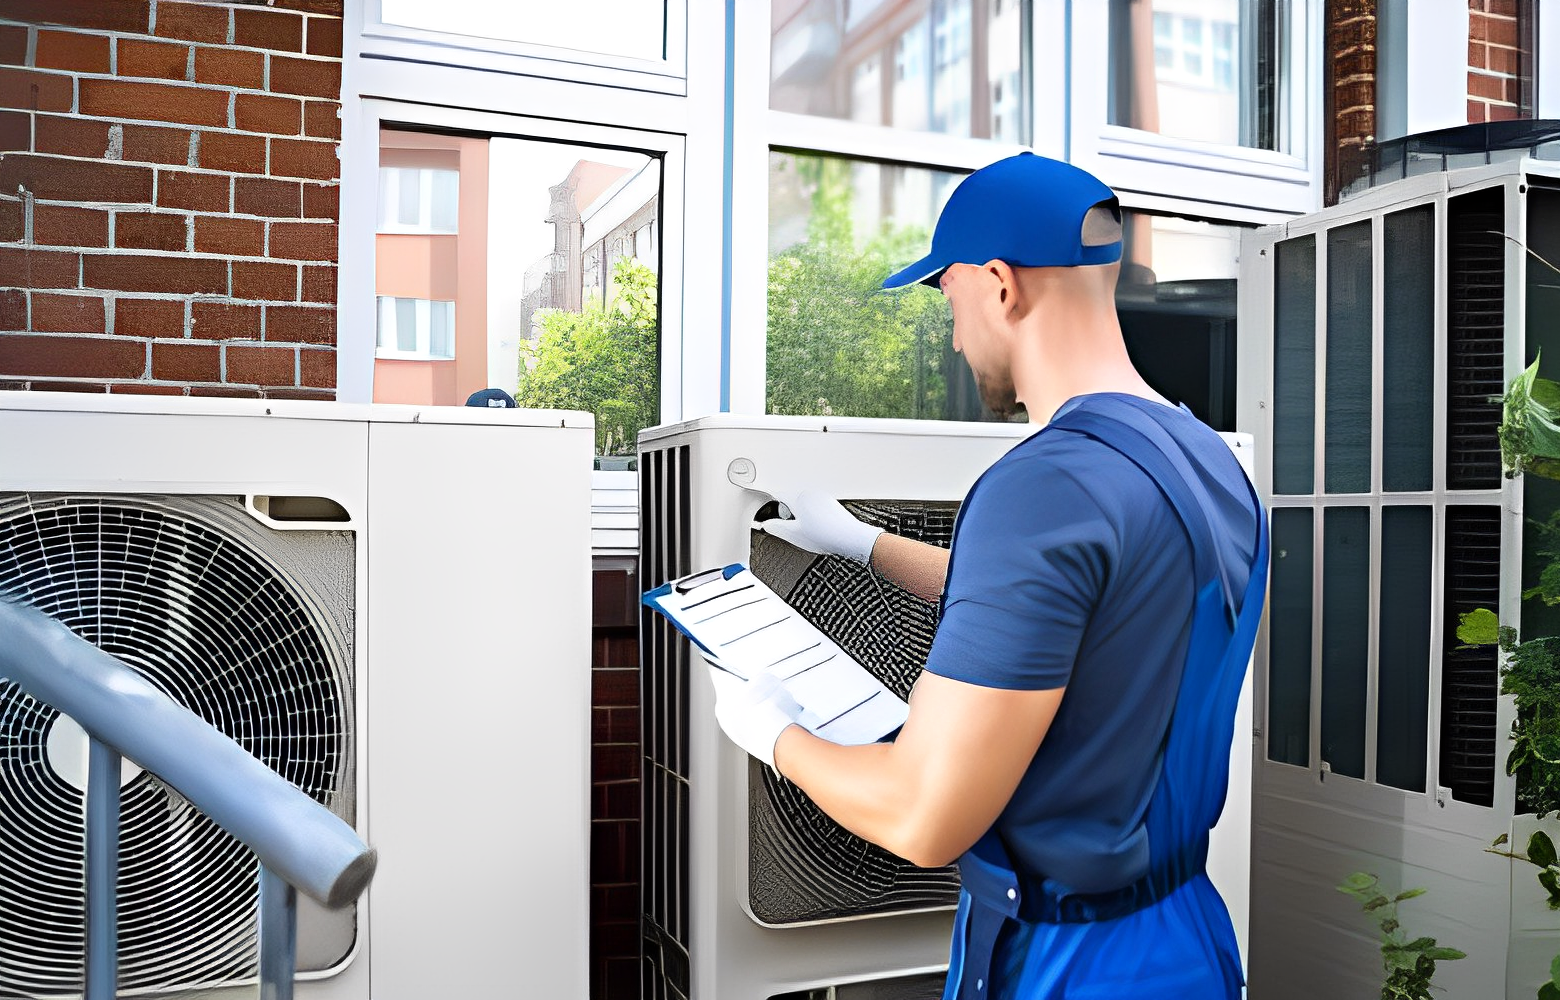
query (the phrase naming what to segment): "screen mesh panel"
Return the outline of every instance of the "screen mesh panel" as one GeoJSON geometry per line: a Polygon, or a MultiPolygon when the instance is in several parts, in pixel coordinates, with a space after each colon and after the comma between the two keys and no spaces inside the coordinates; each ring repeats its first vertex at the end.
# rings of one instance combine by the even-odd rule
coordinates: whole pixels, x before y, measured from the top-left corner
{"type": "MultiPolygon", "coordinates": [[[[958,881],[954,867],[922,869],[847,832],[818,809],[797,787],[754,760],[749,763],[749,905],[757,918],[771,924],[799,923],[956,904],[958,881]]],[[[762,532],[753,532],[751,567],[756,575],[896,693],[906,699],[927,658],[937,623],[937,606],[901,590],[855,562],[835,556],[817,557],[762,532]]],[[[958,504],[903,501],[846,501],[845,506],[862,521],[911,538],[947,547],[951,540],[958,504]]]]}
{"type": "MultiPolygon", "coordinates": [[[[350,532],[270,532],[243,512],[236,499],[0,494],[0,597],[30,603],[121,660],[349,822],[354,813],[351,664],[354,546],[350,532]]],[[[255,977],[257,863],[251,854],[160,780],[129,765],[123,772],[118,888],[119,982],[123,992],[214,986],[255,977]]],[[[80,994],[83,976],[85,831],[81,734],[71,721],[0,678],[0,997],[80,994]]]]}
{"type": "Polygon", "coordinates": [[[1499,681],[1495,646],[1465,646],[1455,633],[1462,614],[1499,606],[1501,509],[1492,505],[1450,505],[1446,508],[1444,597],[1441,698],[1440,784],[1451,789],[1456,800],[1492,807],[1496,759],[1496,719],[1499,681]]]}
{"type": "MultiPolygon", "coordinates": [[[[647,1000],[687,1000],[691,992],[688,906],[689,888],[689,820],[688,717],[689,645],[665,619],[642,608],[640,639],[642,764],[641,861],[642,996],[647,1000]]],[[[689,492],[689,447],[682,446],[640,455],[640,567],[642,592],[693,572],[690,555],[692,513],[689,492]]]]}
{"type": "Polygon", "coordinates": [[[1501,421],[1500,397],[1504,391],[1505,257],[1504,187],[1493,187],[1448,199],[1447,372],[1448,376],[1446,486],[1452,489],[1497,488],[1500,484],[1500,460],[1497,429],[1501,421]]]}

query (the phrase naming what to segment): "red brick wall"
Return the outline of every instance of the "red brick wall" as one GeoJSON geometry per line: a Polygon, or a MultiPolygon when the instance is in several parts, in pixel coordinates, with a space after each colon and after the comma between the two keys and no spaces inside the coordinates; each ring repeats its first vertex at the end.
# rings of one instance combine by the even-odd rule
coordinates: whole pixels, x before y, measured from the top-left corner
{"type": "Polygon", "coordinates": [[[631,563],[621,568],[597,568],[594,574],[592,679],[593,683],[590,993],[591,1000],[639,1000],[639,984],[640,756],[637,571],[631,563]]]}
{"type": "Polygon", "coordinates": [[[1469,56],[1467,114],[1470,123],[1532,117],[1531,62],[1532,0],[1469,0],[1469,56]]]}
{"type": "Polygon", "coordinates": [[[270,5],[150,0],[7,0],[0,4],[0,388],[333,399],[339,161],[342,0],[275,0],[270,5]]]}
{"type": "Polygon", "coordinates": [[[1325,134],[1324,205],[1336,204],[1341,192],[1367,169],[1374,146],[1376,126],[1375,90],[1376,86],[1377,24],[1376,0],[1328,0],[1325,7],[1326,59],[1324,68],[1325,134]]]}

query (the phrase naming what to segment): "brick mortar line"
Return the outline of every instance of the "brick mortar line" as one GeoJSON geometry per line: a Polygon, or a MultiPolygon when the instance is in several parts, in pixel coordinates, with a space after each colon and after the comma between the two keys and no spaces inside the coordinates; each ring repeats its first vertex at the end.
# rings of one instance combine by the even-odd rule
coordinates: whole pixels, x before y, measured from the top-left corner
{"type": "MultiPolygon", "coordinates": [[[[322,64],[342,64],[344,56],[323,56],[301,52],[219,43],[208,43],[147,36],[135,36],[122,33],[78,31],[72,34],[111,39],[115,44],[110,46],[110,72],[102,72],[36,66],[36,31],[39,26],[35,26],[28,55],[29,65],[5,67],[22,71],[70,77],[131,82],[146,82],[177,86],[207,87],[258,92],[255,88],[235,87],[228,85],[204,83],[191,78],[177,79],[119,74],[117,68],[117,42],[121,40],[161,42],[165,44],[190,46],[190,52],[187,72],[192,73],[195,48],[205,48],[224,52],[255,53],[266,57],[268,81],[270,56],[278,56],[322,64]]],[[[53,30],[53,26],[44,25],[41,30],[53,30]]],[[[270,8],[254,7],[250,9],[264,10],[270,8]]],[[[6,22],[0,21],[0,26],[7,26],[6,22]]],[[[1497,42],[1485,42],[1497,46],[1497,42]]]]}
{"type": "MultiPolygon", "coordinates": [[[[116,289],[68,288],[34,288],[22,286],[0,286],[0,291],[38,292],[58,295],[75,294],[84,297],[95,297],[173,302],[185,302],[189,307],[186,312],[191,313],[194,304],[215,304],[258,308],[269,307],[297,308],[315,312],[334,310],[336,304],[323,302],[303,302],[292,300],[248,299],[234,299],[219,293],[181,293],[128,291],[116,289]]],[[[186,324],[192,322],[192,315],[186,315],[186,324]]],[[[31,317],[29,313],[29,328],[31,324],[31,317]]]]}

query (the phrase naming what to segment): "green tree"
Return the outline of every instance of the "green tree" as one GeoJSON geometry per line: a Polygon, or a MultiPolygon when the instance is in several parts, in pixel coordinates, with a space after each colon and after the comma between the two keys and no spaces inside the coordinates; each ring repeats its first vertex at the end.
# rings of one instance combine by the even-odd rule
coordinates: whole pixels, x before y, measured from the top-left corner
{"type": "Polygon", "coordinates": [[[768,276],[767,409],[773,413],[883,417],[945,417],[946,387],[942,373],[951,335],[951,322],[940,294],[921,286],[887,294],[880,288],[884,277],[923,251],[928,234],[916,228],[885,228],[858,247],[851,218],[851,163],[838,158],[795,156],[792,161],[811,197],[807,240],[771,257],[768,276]]]}
{"type": "Polygon", "coordinates": [[[590,410],[595,416],[597,454],[606,455],[634,454],[639,430],[659,423],[657,275],[633,259],[622,259],[613,270],[615,293],[607,305],[593,300],[577,313],[549,309],[542,314],[540,334],[535,341],[523,340],[516,401],[520,406],[590,410]]]}

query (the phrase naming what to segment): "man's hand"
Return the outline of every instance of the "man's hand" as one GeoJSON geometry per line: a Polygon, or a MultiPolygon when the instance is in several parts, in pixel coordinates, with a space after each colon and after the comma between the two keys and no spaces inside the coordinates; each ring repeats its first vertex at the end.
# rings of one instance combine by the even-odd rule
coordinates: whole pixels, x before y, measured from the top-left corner
{"type": "Polygon", "coordinates": [[[763,671],[747,681],[709,664],[709,673],[715,687],[716,697],[715,714],[720,727],[733,742],[768,766],[774,769],[774,746],[781,733],[801,716],[802,709],[774,674],[763,671]]]}
{"type": "Polygon", "coordinates": [[[794,495],[776,495],[792,513],[794,520],[772,520],[761,522],[760,527],[767,532],[796,546],[815,553],[840,555],[869,565],[875,543],[884,529],[870,526],[856,519],[835,498],[806,490],[794,495]]]}

